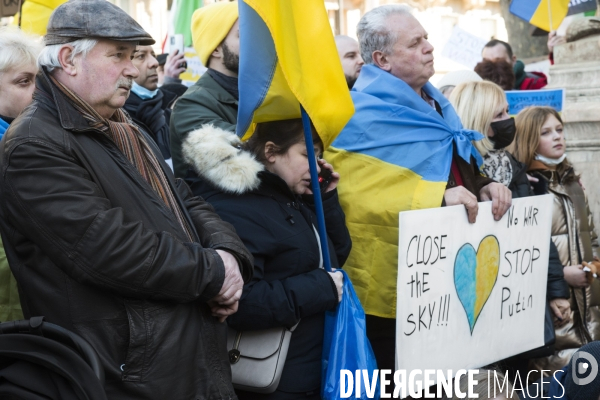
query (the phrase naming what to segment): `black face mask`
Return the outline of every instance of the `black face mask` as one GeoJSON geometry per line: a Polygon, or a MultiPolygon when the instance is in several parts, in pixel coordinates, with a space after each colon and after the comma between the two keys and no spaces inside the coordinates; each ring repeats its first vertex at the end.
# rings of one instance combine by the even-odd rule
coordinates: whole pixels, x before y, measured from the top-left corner
{"type": "Polygon", "coordinates": [[[505,120],[493,122],[491,123],[491,127],[495,135],[489,139],[494,143],[494,149],[499,150],[509,146],[513,141],[515,137],[516,129],[514,118],[510,118],[505,120]]]}

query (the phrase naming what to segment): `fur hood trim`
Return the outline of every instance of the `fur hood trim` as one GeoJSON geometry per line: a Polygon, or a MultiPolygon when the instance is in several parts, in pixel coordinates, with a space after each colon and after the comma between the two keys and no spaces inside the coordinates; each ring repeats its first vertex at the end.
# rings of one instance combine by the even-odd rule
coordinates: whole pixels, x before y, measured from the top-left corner
{"type": "Polygon", "coordinates": [[[242,143],[238,136],[233,133],[214,126],[210,123],[189,133],[183,143],[182,150],[184,161],[193,167],[199,176],[207,180],[216,187],[230,193],[241,194],[259,188],[260,180],[257,174],[264,170],[264,166],[259,162],[248,152],[240,148],[242,143]]]}

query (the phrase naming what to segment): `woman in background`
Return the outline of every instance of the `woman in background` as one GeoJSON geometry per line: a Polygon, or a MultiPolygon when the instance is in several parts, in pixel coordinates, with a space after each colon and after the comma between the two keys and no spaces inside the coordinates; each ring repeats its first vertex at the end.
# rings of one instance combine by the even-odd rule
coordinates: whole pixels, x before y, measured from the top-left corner
{"type": "Polygon", "coordinates": [[[571,322],[556,328],[555,352],[552,356],[532,360],[532,367],[554,371],[563,368],[577,349],[591,341],[600,339],[600,282],[583,271],[582,261],[592,261],[598,254],[598,243],[588,202],[579,178],[566,157],[566,146],[563,123],[559,114],[551,107],[529,107],[520,112],[516,117],[517,137],[513,147],[514,154],[517,159],[527,165],[529,173],[539,180],[534,186],[535,194],[552,194],[554,198],[554,206],[552,220],[552,239],[558,250],[561,262],[564,266],[564,277],[570,287],[571,322]]]}
{"type": "MultiPolygon", "coordinates": [[[[183,155],[200,176],[190,184],[193,192],[212,204],[223,220],[231,223],[254,258],[254,276],[244,287],[238,311],[227,319],[228,325],[237,330],[255,330],[279,327],[291,328],[298,324],[292,334],[288,354],[277,391],[271,394],[261,394],[236,390],[239,399],[320,399],[321,379],[321,364],[325,311],[335,309],[342,296],[343,275],[338,272],[326,272],[323,268],[314,211],[307,151],[301,119],[259,123],[252,137],[239,151],[232,144],[240,144],[236,134],[212,127],[202,128],[189,134],[183,147],[183,155]]],[[[320,169],[331,171],[331,180],[323,189],[322,197],[326,223],[331,264],[335,268],[342,267],[351,249],[350,236],[345,224],[345,217],[338,200],[336,187],[340,178],[331,165],[319,159],[320,169]]],[[[315,154],[322,154],[322,145],[318,136],[313,134],[315,154]]]]}
{"type": "MultiPolygon", "coordinates": [[[[34,37],[27,35],[17,28],[11,26],[0,28],[0,140],[15,118],[22,112],[24,108],[32,102],[32,97],[35,87],[35,77],[38,71],[36,59],[41,49],[41,45],[34,37]]],[[[1,240],[0,241],[0,321],[19,320],[23,318],[16,282],[9,267],[1,240]]]]}

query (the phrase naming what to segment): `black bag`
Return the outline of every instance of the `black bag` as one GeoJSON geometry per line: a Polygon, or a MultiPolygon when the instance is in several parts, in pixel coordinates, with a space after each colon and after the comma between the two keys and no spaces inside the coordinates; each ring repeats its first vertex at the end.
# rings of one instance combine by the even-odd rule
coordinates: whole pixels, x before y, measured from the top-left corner
{"type": "Polygon", "coordinates": [[[33,317],[28,320],[5,322],[0,324],[0,399],[21,399],[32,400],[45,399],[68,400],[108,400],[103,387],[104,381],[104,372],[97,353],[83,338],[59,326],[43,321],[43,317],[33,317]]]}

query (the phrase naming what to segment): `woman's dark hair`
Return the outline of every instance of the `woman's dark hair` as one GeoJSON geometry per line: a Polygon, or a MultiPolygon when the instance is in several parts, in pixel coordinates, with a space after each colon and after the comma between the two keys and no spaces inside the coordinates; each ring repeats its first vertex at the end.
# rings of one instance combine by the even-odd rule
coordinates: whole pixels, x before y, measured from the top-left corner
{"type": "MultiPolygon", "coordinates": [[[[294,145],[304,141],[303,127],[301,118],[258,123],[252,136],[244,145],[244,149],[253,154],[258,161],[266,164],[265,147],[266,143],[270,141],[275,144],[272,154],[284,154],[294,145]]],[[[314,126],[311,121],[313,144],[322,144],[314,126]]]]}
{"type": "Polygon", "coordinates": [[[505,90],[514,90],[515,76],[512,65],[506,61],[500,59],[492,61],[484,59],[475,66],[474,70],[482,79],[493,82],[505,90]]]}

